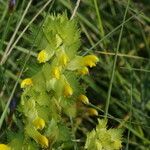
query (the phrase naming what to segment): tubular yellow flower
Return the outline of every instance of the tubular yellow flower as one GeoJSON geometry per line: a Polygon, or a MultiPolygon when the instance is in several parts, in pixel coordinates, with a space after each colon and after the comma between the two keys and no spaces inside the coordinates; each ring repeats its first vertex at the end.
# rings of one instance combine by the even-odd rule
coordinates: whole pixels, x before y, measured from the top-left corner
{"type": "Polygon", "coordinates": [[[78,70],[79,74],[84,75],[89,74],[89,71],[87,67],[82,67],[82,68],[78,70]]]}
{"type": "Polygon", "coordinates": [[[38,129],[42,130],[45,126],[45,122],[42,118],[38,117],[33,121],[33,125],[34,125],[36,129],[38,129]]]}
{"type": "Polygon", "coordinates": [[[88,112],[89,116],[98,116],[98,111],[96,109],[92,108],[88,108],[88,112]]]}
{"type": "Polygon", "coordinates": [[[79,100],[83,102],[85,104],[89,104],[89,99],[87,98],[88,97],[82,94],[79,96],[79,100]]]}
{"type": "Polygon", "coordinates": [[[64,96],[68,97],[72,95],[73,94],[73,90],[69,84],[66,84],[64,87],[64,96]]]}
{"type": "Polygon", "coordinates": [[[83,60],[84,65],[87,66],[91,67],[96,66],[96,64],[99,60],[97,56],[93,55],[88,55],[84,57],[83,60]]]}
{"type": "Polygon", "coordinates": [[[59,79],[60,77],[60,69],[58,67],[54,67],[52,71],[52,74],[54,78],[59,79]]]}
{"type": "Polygon", "coordinates": [[[43,146],[41,147],[47,148],[49,146],[49,142],[47,138],[44,136],[40,134],[39,134],[37,138],[37,142],[41,145],[43,146]]]}
{"type": "Polygon", "coordinates": [[[21,88],[25,88],[29,86],[32,86],[33,84],[33,82],[31,78],[28,78],[24,79],[21,83],[21,88]]]}
{"type": "Polygon", "coordinates": [[[48,54],[47,54],[46,50],[41,50],[43,51],[40,51],[37,57],[37,59],[39,62],[40,63],[44,63],[49,60],[48,54]]]}
{"type": "Polygon", "coordinates": [[[65,66],[66,66],[69,60],[68,56],[64,53],[62,54],[61,55],[59,61],[60,59],[60,65],[65,66]]]}
{"type": "Polygon", "coordinates": [[[0,144],[0,150],[10,150],[12,149],[8,146],[4,144],[0,144]]]}

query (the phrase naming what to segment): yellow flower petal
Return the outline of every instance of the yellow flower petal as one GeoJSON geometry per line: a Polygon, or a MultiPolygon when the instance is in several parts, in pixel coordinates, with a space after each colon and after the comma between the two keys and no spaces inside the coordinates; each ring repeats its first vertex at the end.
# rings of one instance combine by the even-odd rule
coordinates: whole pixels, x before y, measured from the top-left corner
{"type": "Polygon", "coordinates": [[[35,129],[41,129],[42,130],[45,126],[45,122],[42,118],[38,117],[33,121],[33,125],[37,128],[35,129]]]}
{"type": "Polygon", "coordinates": [[[79,97],[79,100],[83,102],[85,104],[89,104],[89,100],[85,95],[81,94],[79,97]]]}
{"type": "Polygon", "coordinates": [[[73,90],[69,84],[66,84],[64,87],[64,96],[68,97],[72,95],[73,94],[73,90]]]}
{"type": "Polygon", "coordinates": [[[21,83],[21,88],[25,88],[29,86],[33,85],[33,82],[31,78],[28,78],[24,79],[21,83]]]}
{"type": "Polygon", "coordinates": [[[93,67],[97,65],[96,64],[99,60],[97,56],[93,55],[88,55],[83,58],[83,62],[85,66],[93,67]]]}
{"type": "Polygon", "coordinates": [[[54,78],[59,79],[60,79],[60,69],[58,67],[54,67],[52,71],[52,74],[54,78]]]}
{"type": "Polygon", "coordinates": [[[41,145],[43,146],[41,147],[47,148],[49,146],[49,142],[47,138],[44,136],[40,134],[39,134],[37,138],[37,142],[41,145]]]}
{"type": "Polygon", "coordinates": [[[39,63],[44,63],[49,60],[48,54],[47,54],[46,50],[42,50],[41,53],[40,51],[37,57],[38,62],[39,60],[39,63]]]}
{"type": "Polygon", "coordinates": [[[12,149],[8,146],[4,144],[0,144],[0,150],[10,150],[12,149]]]}

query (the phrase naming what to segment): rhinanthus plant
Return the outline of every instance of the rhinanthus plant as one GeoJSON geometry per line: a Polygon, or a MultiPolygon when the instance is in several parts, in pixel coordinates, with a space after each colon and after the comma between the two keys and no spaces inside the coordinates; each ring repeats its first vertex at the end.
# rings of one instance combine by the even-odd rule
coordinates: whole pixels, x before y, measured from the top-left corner
{"type": "Polygon", "coordinates": [[[87,134],[87,138],[85,146],[85,149],[90,150],[118,150],[122,147],[121,143],[122,131],[121,129],[108,129],[107,131],[107,120],[103,119],[99,120],[98,119],[98,124],[96,128],[97,129],[92,130],[91,132],[87,134]]]}
{"type": "MultiPolygon", "coordinates": [[[[22,115],[23,121],[23,126],[24,130],[15,135],[8,138],[12,141],[7,145],[1,144],[0,148],[4,150],[14,149],[15,150],[35,150],[43,148],[44,149],[73,149],[77,143],[75,143],[75,132],[76,131],[72,130],[75,120],[81,112],[79,103],[83,102],[82,106],[89,104],[89,100],[86,95],[86,91],[85,87],[81,83],[81,77],[85,75],[89,74],[89,68],[94,67],[99,60],[97,56],[93,55],[79,56],[77,52],[80,46],[80,32],[77,26],[76,20],[69,20],[65,13],[61,15],[51,15],[47,16],[39,35],[39,46],[41,50],[38,54],[36,62],[40,64],[40,68],[37,73],[33,76],[22,80],[21,85],[23,92],[21,96],[21,101],[18,109],[22,115]]],[[[121,146],[121,134],[119,130],[115,129],[106,130],[106,122],[103,120],[99,120],[99,124],[96,129],[89,133],[88,133],[86,142],[85,149],[92,150],[118,150],[121,146]]],[[[86,111],[89,116],[98,116],[98,112],[92,108],[87,108],[86,111]]]]}

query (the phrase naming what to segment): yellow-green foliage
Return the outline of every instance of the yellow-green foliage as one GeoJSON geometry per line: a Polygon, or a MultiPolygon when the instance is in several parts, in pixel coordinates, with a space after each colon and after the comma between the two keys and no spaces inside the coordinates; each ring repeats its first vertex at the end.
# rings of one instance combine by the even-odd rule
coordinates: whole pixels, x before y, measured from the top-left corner
{"type": "Polygon", "coordinates": [[[107,120],[103,119],[99,120],[98,119],[98,124],[96,128],[97,129],[92,130],[91,132],[87,134],[87,138],[85,146],[85,149],[90,150],[119,150],[122,146],[121,144],[122,130],[118,129],[107,129],[107,120]]]}
{"type": "MultiPolygon", "coordinates": [[[[42,27],[42,29],[39,33],[42,38],[40,43],[42,48],[37,57],[37,61],[41,66],[38,72],[33,76],[22,80],[21,85],[23,92],[21,96],[21,101],[19,106],[19,110],[22,115],[23,119],[22,131],[17,134],[12,133],[9,138],[11,141],[8,145],[0,144],[1,148],[7,150],[11,149],[18,150],[25,149],[23,150],[52,149],[73,149],[75,144],[73,141],[73,133],[70,127],[74,125],[72,121],[76,117],[78,112],[77,103],[81,102],[86,105],[89,104],[89,100],[85,93],[85,89],[80,82],[80,77],[89,74],[89,68],[94,67],[99,60],[95,55],[80,56],[76,53],[80,46],[80,33],[75,20],[69,20],[65,14],[61,15],[48,15],[42,27]]],[[[122,132],[118,129],[107,129],[107,120],[98,120],[98,124],[96,129],[87,134],[87,139],[85,145],[85,149],[90,150],[118,150],[122,147],[121,142],[121,136],[122,132]]],[[[88,114],[88,116],[98,116],[98,111],[92,108],[87,108],[85,115],[88,114]]]]}
{"type": "MultiPolygon", "coordinates": [[[[85,89],[81,85],[79,81],[81,76],[88,74],[88,67],[94,67],[98,61],[98,59],[95,55],[81,56],[77,56],[77,51],[80,46],[80,33],[75,20],[69,20],[65,14],[61,15],[49,15],[46,19],[42,27],[42,31],[40,31],[40,37],[42,37],[40,44],[42,48],[37,57],[37,63],[40,63],[41,67],[37,74],[29,78],[24,79],[21,84],[21,88],[23,88],[23,92],[21,97],[21,101],[19,109],[22,114],[24,119],[24,133],[23,140],[19,142],[18,149],[24,147],[29,146],[33,149],[37,149],[37,147],[50,148],[52,147],[57,148],[60,146],[62,148],[68,147],[72,147],[73,143],[71,139],[71,130],[67,127],[67,123],[64,118],[72,118],[76,117],[77,112],[76,103],[82,95],[82,98],[85,93],[85,89]],[[30,144],[32,139],[39,145],[34,148],[34,145],[30,144]]],[[[12,147],[16,148],[17,142],[21,139],[14,139],[11,143],[12,147]]],[[[84,103],[88,103],[88,98],[84,95],[84,103]]]]}

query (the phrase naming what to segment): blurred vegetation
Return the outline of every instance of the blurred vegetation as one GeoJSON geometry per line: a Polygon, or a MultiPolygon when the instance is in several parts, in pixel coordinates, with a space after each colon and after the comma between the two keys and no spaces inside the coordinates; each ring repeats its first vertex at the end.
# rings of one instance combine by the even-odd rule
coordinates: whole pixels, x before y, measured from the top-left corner
{"type": "MultiPolygon", "coordinates": [[[[109,106],[108,117],[110,127],[122,127],[125,129],[124,134],[123,149],[150,150],[150,76],[150,0],[145,0],[141,1],[137,0],[128,1],[124,0],[108,0],[104,1],[96,0],[86,0],[81,2],[75,16],[78,20],[80,29],[82,33],[81,37],[82,43],[79,53],[83,55],[90,53],[96,54],[100,59],[100,61],[96,67],[90,70],[90,76],[83,78],[86,82],[88,88],[87,93],[91,103],[92,107],[99,111],[99,117],[102,118],[106,115],[106,105],[109,106]],[[127,12],[125,20],[123,21],[126,9],[127,7],[127,12]],[[115,67],[113,68],[115,58],[117,58],[115,67]],[[114,72],[114,78],[112,78],[112,72],[114,72]],[[121,29],[123,29],[121,34],[121,29]]],[[[7,140],[5,136],[8,130],[12,129],[17,130],[19,126],[16,121],[16,116],[21,117],[16,110],[17,104],[19,103],[21,91],[17,82],[20,82],[19,75],[23,78],[30,76],[36,73],[39,67],[36,63],[37,52],[41,49],[35,49],[34,46],[38,32],[46,15],[50,13],[63,13],[65,10],[70,18],[77,1],[65,0],[44,0],[40,1],[34,0],[28,0],[16,1],[15,5],[10,7],[9,1],[5,0],[0,0],[0,59],[1,63],[0,70],[0,115],[6,110],[6,116],[0,131],[0,143],[7,140]],[[8,110],[6,103],[12,101],[8,110]]],[[[94,117],[84,119],[78,135],[78,139],[86,131],[95,127],[96,122],[94,117]]]]}

